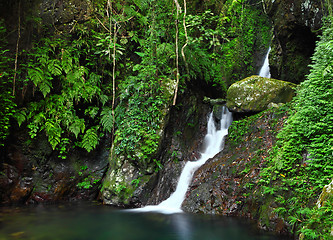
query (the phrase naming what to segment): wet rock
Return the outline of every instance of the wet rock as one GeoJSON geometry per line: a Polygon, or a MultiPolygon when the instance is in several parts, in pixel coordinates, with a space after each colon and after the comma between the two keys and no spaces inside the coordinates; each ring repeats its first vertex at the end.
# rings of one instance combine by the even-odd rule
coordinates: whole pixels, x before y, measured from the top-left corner
{"type": "Polygon", "coordinates": [[[171,193],[175,191],[181,171],[186,162],[196,160],[199,156],[198,152],[205,134],[208,113],[211,109],[211,105],[203,103],[202,98],[198,95],[188,92],[187,94],[179,96],[179,100],[182,104],[176,107],[171,107],[163,134],[161,147],[156,155],[156,160],[161,164],[161,168],[156,168],[151,172],[142,172],[124,157],[110,163],[110,168],[107,174],[102,195],[104,203],[120,206],[133,207],[138,207],[153,204],[157,204],[169,197],[171,193]],[[122,165],[127,169],[131,169],[131,171],[124,172],[122,165]]]}
{"type": "Polygon", "coordinates": [[[100,187],[100,182],[104,175],[106,170],[108,154],[108,148],[103,144],[95,151],[88,154],[83,152],[78,149],[69,153],[67,159],[59,159],[52,149],[49,145],[46,137],[42,135],[33,141],[27,141],[27,134],[23,132],[17,132],[13,138],[14,144],[9,144],[6,150],[6,155],[0,167],[2,173],[0,177],[0,204],[34,203],[47,202],[86,200],[97,199],[100,187]]]}
{"type": "Polygon", "coordinates": [[[236,112],[259,112],[265,110],[270,106],[277,104],[289,102],[295,94],[296,85],[289,82],[268,78],[265,78],[257,76],[251,76],[235,83],[230,86],[227,93],[227,106],[231,111],[236,112]]]}
{"type": "Polygon", "coordinates": [[[175,81],[171,79],[166,79],[160,83],[164,85],[164,97],[167,101],[161,109],[161,114],[159,122],[154,123],[160,126],[157,133],[159,136],[157,149],[147,158],[143,151],[142,146],[144,146],[144,139],[138,140],[138,142],[135,149],[129,150],[127,149],[126,154],[121,153],[117,153],[113,150],[111,155],[109,168],[104,180],[102,189],[101,198],[104,203],[119,206],[127,206],[131,207],[135,206],[139,206],[143,203],[138,199],[147,199],[146,195],[150,193],[151,189],[151,183],[155,181],[156,173],[161,167],[162,163],[159,158],[164,140],[166,128],[169,122],[170,110],[175,88],[176,86],[175,81]]]}
{"type": "Polygon", "coordinates": [[[240,122],[234,122],[229,132],[223,151],[207,161],[204,165],[197,170],[187,192],[186,197],[182,205],[183,210],[189,212],[211,214],[216,214],[230,216],[240,216],[255,219],[261,228],[279,233],[287,234],[291,227],[273,211],[278,207],[273,200],[265,198],[261,191],[260,184],[260,174],[261,168],[266,164],[267,153],[276,140],[276,133],[282,126],[286,115],[273,109],[253,116],[240,122]],[[243,125],[245,120],[247,125],[243,125]]]}
{"type": "Polygon", "coordinates": [[[58,28],[58,30],[63,30],[67,27],[69,29],[73,27],[76,22],[82,22],[87,20],[90,16],[90,5],[89,1],[72,0],[66,1],[59,0],[53,1],[47,0],[43,0],[39,5],[39,16],[41,17],[44,24],[49,24],[58,28]]]}
{"type": "Polygon", "coordinates": [[[273,78],[282,79],[289,82],[298,83],[304,81],[305,77],[309,72],[308,66],[311,61],[310,57],[313,55],[316,41],[320,31],[318,31],[322,25],[322,17],[327,11],[322,1],[318,0],[311,1],[307,0],[283,1],[285,0],[265,0],[264,8],[269,17],[271,18],[274,30],[274,37],[271,45],[272,49],[269,58],[271,74],[273,78]]]}

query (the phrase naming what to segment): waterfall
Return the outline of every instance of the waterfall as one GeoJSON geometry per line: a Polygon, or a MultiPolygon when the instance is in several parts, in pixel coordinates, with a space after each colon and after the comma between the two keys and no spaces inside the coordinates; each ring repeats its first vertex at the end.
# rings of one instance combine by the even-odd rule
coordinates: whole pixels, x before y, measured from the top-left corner
{"type": "Polygon", "coordinates": [[[162,202],[158,205],[151,205],[141,208],[137,209],[133,209],[130,211],[147,212],[152,211],[159,212],[167,214],[177,213],[182,212],[181,207],[183,201],[184,201],[187,190],[195,171],[207,161],[208,159],[213,157],[223,149],[224,143],[224,139],[228,132],[228,128],[232,121],[232,115],[224,105],[220,122],[220,128],[218,131],[215,123],[213,113],[214,112],[210,113],[207,125],[207,132],[204,139],[204,145],[206,148],[197,161],[188,161],[185,166],[178,181],[178,184],[174,193],[172,193],[170,197],[162,202]]]}
{"type": "Polygon", "coordinates": [[[271,48],[270,46],[265,57],[265,59],[263,65],[260,70],[259,75],[259,76],[267,78],[270,78],[271,77],[269,65],[269,54],[271,50],[271,48]]]}

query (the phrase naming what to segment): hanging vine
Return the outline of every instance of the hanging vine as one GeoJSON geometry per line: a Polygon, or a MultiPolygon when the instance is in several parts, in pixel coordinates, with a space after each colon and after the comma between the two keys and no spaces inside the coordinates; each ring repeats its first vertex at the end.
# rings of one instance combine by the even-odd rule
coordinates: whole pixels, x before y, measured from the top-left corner
{"type": "Polygon", "coordinates": [[[175,44],[176,62],[176,86],[174,95],[173,104],[174,106],[176,103],[177,95],[178,91],[179,79],[179,57],[178,48],[179,34],[179,30],[178,25],[179,15],[181,11],[181,8],[177,0],[174,0],[174,1],[176,5],[176,16],[175,25],[176,29],[175,40],[175,44]]]}

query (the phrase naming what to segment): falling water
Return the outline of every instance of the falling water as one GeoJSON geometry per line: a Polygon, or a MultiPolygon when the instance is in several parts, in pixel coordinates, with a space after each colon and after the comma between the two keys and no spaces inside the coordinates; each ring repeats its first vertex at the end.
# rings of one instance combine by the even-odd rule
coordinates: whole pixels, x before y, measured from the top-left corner
{"type": "Polygon", "coordinates": [[[269,65],[269,54],[271,50],[271,47],[269,47],[269,48],[266,55],[264,62],[264,63],[261,69],[260,68],[259,76],[267,78],[270,78],[271,77],[269,65]]]}
{"type": "Polygon", "coordinates": [[[208,159],[213,157],[223,149],[224,139],[228,132],[228,128],[232,121],[232,115],[224,105],[220,122],[220,128],[221,129],[217,130],[213,116],[213,113],[210,114],[207,125],[207,133],[204,139],[204,143],[206,147],[200,158],[196,161],[189,161],[186,163],[184,168],[179,179],[178,184],[174,193],[172,193],[170,197],[158,205],[152,205],[137,209],[131,211],[147,212],[152,211],[159,212],[167,214],[177,213],[182,212],[181,207],[182,203],[184,200],[189,184],[190,184],[195,171],[207,161],[208,159]]]}

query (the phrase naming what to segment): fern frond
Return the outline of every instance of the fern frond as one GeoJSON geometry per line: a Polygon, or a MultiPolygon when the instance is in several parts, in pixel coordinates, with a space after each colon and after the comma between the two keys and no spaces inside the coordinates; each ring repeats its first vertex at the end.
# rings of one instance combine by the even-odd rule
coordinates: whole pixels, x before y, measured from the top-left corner
{"type": "Polygon", "coordinates": [[[38,86],[39,83],[43,81],[44,77],[44,75],[43,71],[39,68],[32,68],[34,69],[29,69],[28,71],[28,75],[31,80],[34,84],[36,86],[38,86]]]}
{"type": "Polygon", "coordinates": [[[101,113],[102,118],[101,119],[101,124],[103,127],[103,129],[109,132],[111,132],[113,125],[114,124],[113,121],[112,109],[111,109],[107,107],[103,108],[103,109],[101,113]]]}
{"type": "Polygon", "coordinates": [[[89,152],[94,149],[97,145],[99,141],[99,137],[97,133],[97,127],[93,127],[93,128],[88,129],[83,137],[82,144],[82,148],[86,149],[87,152],[89,152]]]}
{"type": "Polygon", "coordinates": [[[72,58],[67,50],[64,50],[62,55],[62,59],[61,63],[62,67],[66,74],[68,74],[73,68],[73,58],[72,58]]]}
{"type": "Polygon", "coordinates": [[[105,104],[108,100],[109,99],[107,95],[102,94],[98,97],[100,97],[100,101],[104,107],[105,104]]]}
{"type": "Polygon", "coordinates": [[[51,145],[53,150],[55,150],[56,146],[60,143],[61,139],[61,134],[62,130],[59,124],[55,122],[53,122],[49,120],[45,124],[45,130],[48,137],[48,140],[51,145]]]}
{"type": "Polygon", "coordinates": [[[48,93],[50,93],[52,85],[51,82],[46,79],[43,80],[45,81],[40,82],[39,86],[38,86],[44,97],[45,98],[48,93]]]}
{"type": "Polygon", "coordinates": [[[47,65],[49,72],[53,75],[58,76],[62,74],[62,69],[61,65],[60,65],[58,60],[52,60],[48,62],[48,67],[47,65]]]}
{"type": "Polygon", "coordinates": [[[74,133],[75,137],[77,138],[79,133],[82,132],[84,132],[85,128],[85,126],[84,119],[77,119],[69,126],[69,130],[73,133],[74,133]]]}
{"type": "Polygon", "coordinates": [[[19,126],[21,126],[22,123],[27,120],[27,118],[26,111],[24,110],[20,110],[22,111],[17,111],[14,115],[14,117],[17,121],[19,126]]]}

